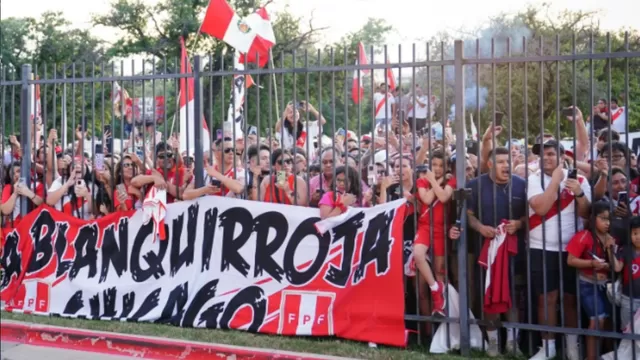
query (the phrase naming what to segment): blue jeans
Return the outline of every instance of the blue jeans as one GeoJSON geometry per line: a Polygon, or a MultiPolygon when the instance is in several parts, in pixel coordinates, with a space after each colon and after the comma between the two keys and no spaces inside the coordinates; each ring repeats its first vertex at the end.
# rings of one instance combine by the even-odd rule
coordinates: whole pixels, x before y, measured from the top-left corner
{"type": "Polygon", "coordinates": [[[608,317],[611,313],[611,305],[606,295],[606,287],[603,285],[599,285],[581,280],[579,281],[580,293],[580,298],[581,306],[590,319],[603,319],[608,317]]]}

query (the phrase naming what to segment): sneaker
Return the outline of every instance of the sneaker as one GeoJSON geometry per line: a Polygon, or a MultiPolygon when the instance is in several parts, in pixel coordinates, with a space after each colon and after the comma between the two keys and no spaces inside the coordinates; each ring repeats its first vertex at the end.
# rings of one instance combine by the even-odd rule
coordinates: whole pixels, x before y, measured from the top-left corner
{"type": "Polygon", "coordinates": [[[486,352],[487,356],[492,357],[498,357],[500,354],[499,347],[497,339],[491,339],[486,350],[486,352]]]}
{"type": "Polygon", "coordinates": [[[432,315],[437,316],[446,316],[445,312],[446,302],[444,295],[444,284],[438,280],[438,289],[434,291],[432,289],[431,293],[432,297],[433,307],[432,315]]]}
{"type": "Polygon", "coordinates": [[[532,357],[528,360],[548,360],[552,359],[556,357],[556,350],[554,345],[554,347],[550,347],[547,352],[546,342],[543,339],[543,345],[537,353],[532,357]]]}
{"type": "Polygon", "coordinates": [[[567,360],[580,360],[580,356],[579,347],[577,343],[572,345],[567,342],[566,346],[565,347],[565,356],[567,360]]]}
{"type": "Polygon", "coordinates": [[[522,356],[523,354],[521,350],[519,348],[518,342],[515,340],[507,340],[506,344],[505,351],[507,354],[512,355],[514,354],[518,356],[522,356]]]}

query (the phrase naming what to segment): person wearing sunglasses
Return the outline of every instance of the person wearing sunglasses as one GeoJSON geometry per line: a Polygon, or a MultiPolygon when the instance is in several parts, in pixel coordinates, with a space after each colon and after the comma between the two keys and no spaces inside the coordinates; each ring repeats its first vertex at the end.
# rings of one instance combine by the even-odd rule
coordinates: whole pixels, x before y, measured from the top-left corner
{"type": "Polygon", "coordinates": [[[185,179],[185,170],[182,166],[182,162],[180,158],[176,156],[177,152],[168,143],[161,142],[156,145],[156,168],[148,170],[144,173],[136,176],[132,179],[131,184],[136,188],[141,190],[145,186],[150,185],[155,187],[160,190],[167,189],[167,203],[173,203],[181,196],[183,191],[180,191],[185,179]]]}
{"type": "Polygon", "coordinates": [[[262,201],[267,202],[291,205],[308,206],[307,191],[307,186],[305,180],[301,177],[294,174],[293,157],[288,150],[277,149],[272,152],[271,161],[274,175],[267,177],[262,181],[260,195],[262,201]]]}

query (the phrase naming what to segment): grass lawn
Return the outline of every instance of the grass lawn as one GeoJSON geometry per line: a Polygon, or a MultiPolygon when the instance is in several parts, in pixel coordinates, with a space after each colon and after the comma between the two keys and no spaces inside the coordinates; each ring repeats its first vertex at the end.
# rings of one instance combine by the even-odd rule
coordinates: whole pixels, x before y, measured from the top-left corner
{"type": "MultiPolygon", "coordinates": [[[[391,359],[396,360],[427,359],[441,359],[446,360],[463,359],[463,357],[454,355],[431,355],[423,348],[407,349],[386,348],[370,349],[366,344],[344,340],[332,339],[315,339],[300,337],[290,337],[267,335],[260,335],[239,331],[230,331],[173,327],[175,326],[144,323],[131,323],[112,321],[97,321],[7,313],[3,311],[0,314],[2,320],[11,320],[67,327],[141,335],[153,336],[213,343],[264,348],[338,356],[363,359],[391,359]]],[[[476,354],[473,359],[485,359],[481,354],[476,354]]]]}

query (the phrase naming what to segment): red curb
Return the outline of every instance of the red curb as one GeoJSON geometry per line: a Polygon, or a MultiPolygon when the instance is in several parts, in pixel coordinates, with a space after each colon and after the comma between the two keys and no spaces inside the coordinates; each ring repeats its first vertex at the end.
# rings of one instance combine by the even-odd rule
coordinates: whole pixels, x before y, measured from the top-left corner
{"type": "Polygon", "coordinates": [[[14,342],[29,345],[50,347],[115,355],[124,355],[144,359],[169,360],[200,360],[223,359],[246,360],[336,360],[345,358],[254,348],[176,340],[156,337],[141,336],[107,332],[86,330],[11,321],[2,321],[0,335],[2,341],[14,342]]]}

